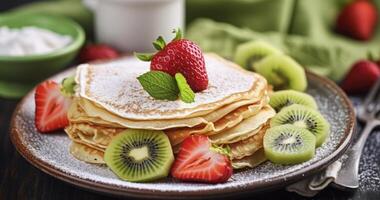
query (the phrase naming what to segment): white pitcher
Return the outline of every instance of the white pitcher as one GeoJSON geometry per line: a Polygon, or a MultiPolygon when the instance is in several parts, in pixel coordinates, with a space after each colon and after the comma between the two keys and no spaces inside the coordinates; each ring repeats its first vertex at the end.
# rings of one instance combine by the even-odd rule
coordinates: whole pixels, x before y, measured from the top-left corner
{"type": "Polygon", "coordinates": [[[93,10],[95,17],[95,35],[97,42],[108,44],[124,52],[149,52],[153,51],[152,43],[160,34],[169,42],[175,35],[171,33],[173,29],[180,28],[184,31],[185,9],[184,0],[84,0],[84,4],[92,10],[93,10]]]}

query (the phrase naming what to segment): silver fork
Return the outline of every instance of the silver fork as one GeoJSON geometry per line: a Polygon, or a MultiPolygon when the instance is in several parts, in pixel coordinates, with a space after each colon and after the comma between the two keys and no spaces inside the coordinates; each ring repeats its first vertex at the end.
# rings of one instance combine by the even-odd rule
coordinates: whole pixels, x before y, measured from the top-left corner
{"type": "Polygon", "coordinates": [[[362,106],[357,109],[357,116],[360,121],[365,122],[365,126],[363,130],[360,134],[358,139],[353,145],[345,154],[347,158],[344,162],[341,169],[338,174],[334,182],[337,186],[341,187],[354,189],[359,187],[359,179],[358,174],[360,158],[365,143],[368,137],[371,132],[376,126],[380,125],[380,80],[379,78],[367,96],[362,106]]]}

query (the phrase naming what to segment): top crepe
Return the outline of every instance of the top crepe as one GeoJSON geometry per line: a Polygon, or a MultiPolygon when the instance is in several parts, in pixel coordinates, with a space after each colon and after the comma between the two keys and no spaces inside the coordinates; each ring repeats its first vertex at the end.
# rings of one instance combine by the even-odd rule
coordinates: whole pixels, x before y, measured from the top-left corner
{"type": "Polygon", "coordinates": [[[105,63],[80,65],[77,70],[76,80],[79,85],[78,96],[88,100],[111,113],[127,119],[136,120],[181,119],[205,115],[225,105],[235,102],[248,99],[259,101],[262,97],[262,93],[266,88],[267,84],[265,79],[259,75],[251,72],[247,72],[234,64],[214,54],[205,54],[206,69],[209,79],[209,85],[207,89],[195,94],[195,102],[188,104],[179,100],[173,101],[161,100],[157,100],[151,97],[142,87],[136,78],[144,73],[149,71],[149,62],[143,62],[132,57],[128,57],[105,63]]]}

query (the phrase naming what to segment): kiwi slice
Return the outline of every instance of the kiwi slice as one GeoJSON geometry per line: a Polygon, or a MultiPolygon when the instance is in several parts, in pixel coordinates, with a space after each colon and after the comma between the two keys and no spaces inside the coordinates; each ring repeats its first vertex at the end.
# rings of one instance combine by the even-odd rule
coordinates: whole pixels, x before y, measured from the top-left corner
{"type": "Polygon", "coordinates": [[[282,53],[282,52],[269,44],[263,41],[252,41],[245,43],[241,44],[237,47],[236,52],[234,58],[235,62],[244,68],[250,70],[252,70],[252,65],[259,61],[265,57],[272,54],[282,53]]]}
{"type": "Polygon", "coordinates": [[[326,119],[316,110],[305,106],[294,104],[293,105],[283,108],[276,116],[272,118],[270,123],[271,127],[287,124],[291,124],[296,126],[307,130],[314,134],[316,138],[316,146],[318,147],[322,145],[330,131],[330,126],[326,119]]]}
{"type": "Polygon", "coordinates": [[[265,77],[270,84],[273,85],[275,90],[294,89],[292,90],[303,91],[307,88],[307,81],[304,69],[294,60],[288,56],[281,54],[274,54],[266,57],[262,60],[253,66],[256,72],[260,74],[265,77]]]}
{"type": "Polygon", "coordinates": [[[145,182],[159,179],[167,176],[170,170],[171,165],[174,160],[174,158],[170,143],[168,138],[163,131],[141,130],[129,129],[114,137],[109,145],[106,149],[104,156],[104,159],[108,167],[121,179],[133,182],[145,182]]]}
{"type": "Polygon", "coordinates": [[[295,164],[300,163],[306,161],[310,159],[314,156],[315,150],[315,145],[316,139],[314,135],[305,129],[292,125],[286,124],[288,125],[284,125],[273,127],[267,130],[266,134],[265,134],[263,143],[265,154],[268,159],[274,163],[281,164],[295,164]]]}
{"type": "Polygon", "coordinates": [[[283,108],[287,106],[289,106],[293,104],[298,104],[306,106],[317,110],[318,108],[316,103],[313,97],[305,93],[300,92],[293,90],[281,90],[283,91],[278,91],[271,94],[270,97],[270,103],[269,101],[270,106],[276,110],[276,112],[278,112],[283,108]]]}

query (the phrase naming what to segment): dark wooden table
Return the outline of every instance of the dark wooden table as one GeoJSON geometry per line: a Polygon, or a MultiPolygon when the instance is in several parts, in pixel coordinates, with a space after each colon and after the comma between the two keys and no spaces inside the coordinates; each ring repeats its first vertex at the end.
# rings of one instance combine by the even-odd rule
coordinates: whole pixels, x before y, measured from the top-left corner
{"type": "MultiPolygon", "coordinates": [[[[87,200],[97,200],[104,199],[111,200],[115,198],[87,191],[81,189],[54,178],[46,174],[29,164],[14,148],[9,138],[9,125],[13,111],[18,102],[17,100],[6,100],[0,98],[0,200],[64,200],[72,200],[76,199],[87,200]]],[[[360,173],[360,189],[349,192],[345,192],[329,187],[311,199],[329,199],[344,200],[348,199],[357,200],[380,200],[380,134],[374,132],[369,138],[365,147],[361,162],[360,173]]],[[[240,199],[249,199],[262,200],[279,199],[283,200],[290,199],[307,199],[292,193],[287,192],[284,190],[279,190],[256,195],[243,197],[240,199]]],[[[37,0],[0,0],[0,12],[24,3],[37,0]]]]}
{"type": "MultiPolygon", "coordinates": [[[[50,200],[54,199],[63,200],[68,200],[79,199],[84,200],[88,199],[95,200],[105,199],[109,200],[114,199],[111,197],[83,190],[52,177],[44,173],[31,165],[16,151],[9,138],[9,126],[12,113],[18,101],[14,100],[6,100],[0,98],[0,200],[50,200]]],[[[340,191],[334,188],[329,187],[312,199],[326,199],[347,200],[345,199],[361,200],[365,199],[376,200],[380,200],[380,134],[374,132],[369,138],[365,147],[361,162],[360,173],[361,180],[359,189],[355,191],[347,192],[340,191]]],[[[263,199],[267,200],[272,199],[306,199],[293,193],[286,192],[285,190],[280,190],[276,191],[243,197],[240,199],[263,199]]]]}

